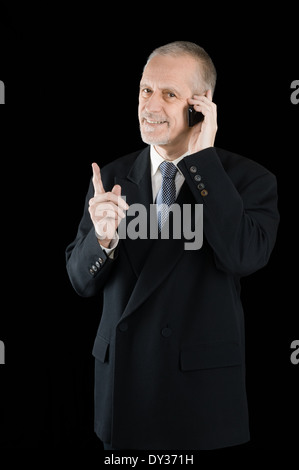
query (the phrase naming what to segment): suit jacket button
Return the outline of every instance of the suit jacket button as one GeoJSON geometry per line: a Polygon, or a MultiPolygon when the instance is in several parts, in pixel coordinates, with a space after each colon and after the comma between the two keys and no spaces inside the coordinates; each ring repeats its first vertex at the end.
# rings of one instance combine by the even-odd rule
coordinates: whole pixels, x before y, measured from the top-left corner
{"type": "Polygon", "coordinates": [[[162,336],[165,337],[170,337],[172,334],[172,329],[167,327],[165,329],[164,327],[161,331],[162,336]]]}
{"type": "Polygon", "coordinates": [[[103,264],[103,260],[104,262],[103,258],[99,257],[98,261],[99,261],[100,264],[103,264]]]}
{"type": "Polygon", "coordinates": [[[192,173],[196,173],[197,169],[197,167],[195,166],[191,166],[190,169],[191,174],[192,173]]]}
{"type": "Polygon", "coordinates": [[[203,190],[205,187],[204,183],[199,183],[197,186],[197,187],[199,190],[203,190]]]}
{"type": "Polygon", "coordinates": [[[199,174],[197,174],[194,176],[194,180],[197,182],[200,182],[202,178],[201,177],[199,174]]]}
{"type": "Polygon", "coordinates": [[[201,195],[204,197],[208,195],[208,191],[204,189],[201,191],[201,195]]]}
{"type": "Polygon", "coordinates": [[[94,272],[93,268],[90,268],[89,270],[90,274],[94,276],[95,272],[94,272]]]}
{"type": "Polygon", "coordinates": [[[122,323],[118,326],[120,327],[118,327],[121,332],[124,332],[128,330],[128,324],[125,322],[122,323]]]}

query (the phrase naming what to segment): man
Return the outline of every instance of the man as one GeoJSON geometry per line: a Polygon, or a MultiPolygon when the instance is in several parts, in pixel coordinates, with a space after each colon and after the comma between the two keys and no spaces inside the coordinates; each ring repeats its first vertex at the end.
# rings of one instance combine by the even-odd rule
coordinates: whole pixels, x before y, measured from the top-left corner
{"type": "MultiPolygon", "coordinates": [[[[249,440],[247,401],[245,387],[244,322],[240,294],[240,278],[266,266],[275,242],[278,223],[276,178],[258,163],[213,146],[217,129],[216,106],[212,100],[216,79],[216,71],[208,54],[200,47],[192,43],[179,41],[158,48],[150,56],[141,77],[139,103],[139,118],[142,140],[149,144],[146,148],[111,162],[101,170],[93,163],[93,179],[87,195],[85,209],[76,238],[66,251],[68,273],[73,286],[79,295],[87,297],[103,291],[103,312],[93,348],[95,359],[95,432],[104,443],[104,449],[214,449],[241,444],[249,440]],[[197,205],[203,205],[203,244],[197,249],[186,249],[184,235],[163,237],[163,227],[172,217],[162,210],[174,201],[183,211],[187,206],[192,208],[192,227],[201,222],[195,217],[197,205]],[[159,237],[120,237],[121,222],[127,224],[130,205],[138,203],[149,210],[157,201],[159,237]],[[187,112],[189,105],[204,118],[192,127],[188,126],[187,112]],[[175,195],[169,199],[169,192],[175,195]]],[[[153,222],[153,217],[142,222],[153,222]]]]}

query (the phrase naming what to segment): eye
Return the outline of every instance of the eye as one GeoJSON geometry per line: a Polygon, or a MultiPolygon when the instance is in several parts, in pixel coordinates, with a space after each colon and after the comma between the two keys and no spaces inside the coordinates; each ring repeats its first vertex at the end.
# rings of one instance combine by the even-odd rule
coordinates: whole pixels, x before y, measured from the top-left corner
{"type": "Polygon", "coordinates": [[[172,101],[173,100],[176,98],[177,98],[177,96],[176,92],[169,90],[171,89],[167,89],[163,92],[164,98],[164,99],[172,101]]]}
{"type": "Polygon", "coordinates": [[[151,93],[151,89],[147,88],[142,88],[141,91],[144,95],[147,95],[151,93]]]}

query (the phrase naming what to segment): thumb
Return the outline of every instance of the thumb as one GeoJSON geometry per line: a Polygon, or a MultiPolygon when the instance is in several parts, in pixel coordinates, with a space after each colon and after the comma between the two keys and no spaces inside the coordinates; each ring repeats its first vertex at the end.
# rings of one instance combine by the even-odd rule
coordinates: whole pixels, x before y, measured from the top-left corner
{"type": "Polygon", "coordinates": [[[121,196],[121,186],[119,185],[115,185],[112,189],[112,191],[111,192],[116,195],[119,196],[121,196]]]}
{"type": "Polygon", "coordinates": [[[121,197],[121,186],[119,185],[114,185],[114,186],[111,191],[112,193],[118,197],[118,205],[122,208],[120,209],[126,210],[130,207],[128,205],[126,202],[126,196],[121,197]]]}

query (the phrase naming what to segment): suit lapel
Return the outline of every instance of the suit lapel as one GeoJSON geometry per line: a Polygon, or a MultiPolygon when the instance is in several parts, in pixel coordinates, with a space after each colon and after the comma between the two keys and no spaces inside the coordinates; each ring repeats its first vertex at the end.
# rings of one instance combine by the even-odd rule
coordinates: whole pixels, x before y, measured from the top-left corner
{"type": "MultiPolygon", "coordinates": [[[[152,195],[152,186],[151,181],[149,148],[147,148],[140,153],[126,179],[116,178],[115,182],[121,185],[122,189],[122,195],[126,196],[126,200],[130,206],[135,203],[142,204],[146,210],[146,220],[143,219],[147,226],[148,230],[146,239],[132,239],[127,235],[121,242],[127,253],[128,258],[137,277],[137,281],[125,310],[123,314],[122,318],[129,316],[135,310],[160,286],[174,268],[184,251],[184,246],[185,240],[183,236],[179,239],[155,240],[149,238],[149,223],[150,205],[153,204],[152,195]]],[[[176,202],[181,205],[184,203],[194,202],[188,186],[184,183],[176,202]]],[[[126,224],[127,230],[133,217],[126,217],[126,224]]]]}

